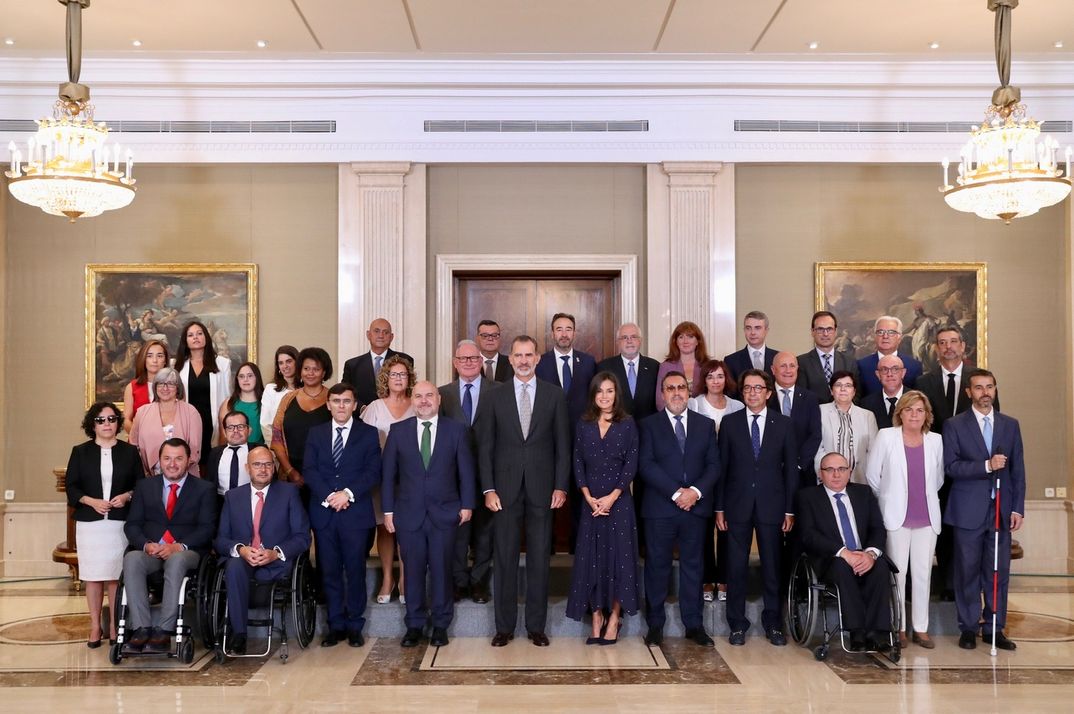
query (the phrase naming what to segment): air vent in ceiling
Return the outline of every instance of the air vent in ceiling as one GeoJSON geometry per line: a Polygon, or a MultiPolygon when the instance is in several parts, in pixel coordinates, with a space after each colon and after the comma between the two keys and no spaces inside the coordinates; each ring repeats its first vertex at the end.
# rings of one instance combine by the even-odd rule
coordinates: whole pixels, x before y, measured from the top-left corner
{"type": "MultiPolygon", "coordinates": [[[[967,133],[975,123],[971,122],[854,122],[791,120],[735,120],[734,125],[735,132],[788,132],[813,133],[967,133]]],[[[1074,131],[1074,121],[1046,121],[1041,124],[1041,131],[1048,133],[1069,133],[1074,131]]]]}
{"type": "Polygon", "coordinates": [[[423,130],[427,133],[566,133],[589,132],[646,132],[650,129],[648,120],[609,121],[574,120],[425,120],[423,130]]]}
{"type": "MultiPolygon", "coordinates": [[[[287,134],[336,133],[336,122],[329,120],[234,121],[161,121],[131,120],[111,121],[103,120],[112,132],[125,133],[162,133],[237,134],[258,134],[262,133],[287,134]]],[[[33,120],[0,119],[0,132],[37,132],[37,126],[33,120]]]]}

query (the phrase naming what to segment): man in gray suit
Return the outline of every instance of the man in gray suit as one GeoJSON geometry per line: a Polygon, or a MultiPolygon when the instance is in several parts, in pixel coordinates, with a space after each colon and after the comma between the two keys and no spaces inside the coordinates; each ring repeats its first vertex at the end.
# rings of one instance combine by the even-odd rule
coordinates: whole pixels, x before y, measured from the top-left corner
{"type": "MultiPolygon", "coordinates": [[[[488,603],[490,595],[489,584],[492,562],[492,514],[484,505],[484,499],[479,497],[471,519],[458,527],[453,558],[452,573],[454,584],[454,598],[456,602],[469,595],[478,604],[488,603]],[[473,564],[471,568],[469,557],[471,546],[473,550],[473,564]]],[[[476,429],[476,422],[487,398],[498,384],[483,377],[482,369],[483,355],[474,341],[465,339],[458,342],[453,361],[454,367],[459,376],[455,381],[440,387],[440,414],[466,425],[466,439],[476,465],[478,459],[476,429]]],[[[477,495],[480,495],[481,485],[477,483],[477,495]]]]}
{"type": "Polygon", "coordinates": [[[560,386],[536,379],[535,368],[539,360],[536,340],[523,334],[512,341],[509,359],[514,370],[514,378],[486,396],[477,428],[480,478],[486,507],[493,513],[494,561],[494,601],[497,632],[492,641],[494,647],[504,647],[514,637],[518,606],[518,574],[521,528],[525,526],[527,547],[525,620],[529,638],[536,646],[547,646],[549,642],[545,630],[547,616],[548,582],[553,510],[565,505],[571,468],[571,434],[566,399],[560,386]]]}
{"type": "Polygon", "coordinates": [[[819,311],[814,313],[811,325],[814,348],[798,356],[799,372],[797,386],[815,394],[822,405],[833,401],[829,383],[833,373],[837,371],[848,371],[854,376],[855,382],[859,382],[857,360],[845,353],[835,349],[837,330],[837,319],[831,311],[819,311]]]}

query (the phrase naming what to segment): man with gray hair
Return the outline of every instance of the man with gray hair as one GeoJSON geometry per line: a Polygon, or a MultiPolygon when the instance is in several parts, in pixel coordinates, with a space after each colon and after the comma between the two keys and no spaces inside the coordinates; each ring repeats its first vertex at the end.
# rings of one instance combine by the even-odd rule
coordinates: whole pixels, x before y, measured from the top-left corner
{"type": "Polygon", "coordinates": [[[618,353],[598,363],[596,372],[608,371],[614,374],[620,385],[620,397],[623,407],[637,421],[656,412],[656,380],[660,362],[641,353],[643,339],[641,330],[636,323],[625,323],[618,329],[616,338],[618,353]]]}
{"type": "Polygon", "coordinates": [[[874,372],[874,376],[882,386],[879,390],[868,395],[862,402],[862,408],[870,410],[874,415],[879,429],[891,427],[895,406],[904,393],[904,376],[906,371],[900,356],[892,354],[880,358],[878,367],[874,372]]]}
{"type": "Polygon", "coordinates": [[[755,310],[747,313],[743,319],[743,331],[747,345],[742,349],[725,356],[724,361],[729,373],[727,376],[737,381],[738,376],[750,369],[757,369],[771,373],[772,364],[776,355],[780,351],[767,347],[766,340],[769,328],[769,317],[763,312],[755,310]]]}
{"type": "Polygon", "coordinates": [[[917,379],[922,373],[922,363],[907,354],[902,354],[897,351],[902,335],[903,324],[900,318],[889,315],[878,317],[874,324],[874,334],[877,352],[858,360],[858,369],[861,380],[863,397],[876,393],[881,391],[881,381],[877,375],[878,366],[881,358],[890,355],[898,356],[905,370],[902,380],[903,385],[909,389],[914,387],[917,379]]]}

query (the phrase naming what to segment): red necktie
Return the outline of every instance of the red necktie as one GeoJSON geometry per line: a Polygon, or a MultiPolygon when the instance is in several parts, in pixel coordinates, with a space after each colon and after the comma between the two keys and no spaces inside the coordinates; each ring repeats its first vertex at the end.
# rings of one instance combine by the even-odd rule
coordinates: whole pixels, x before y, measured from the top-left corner
{"type": "MultiPolygon", "coordinates": [[[[174,513],[177,501],[177,497],[179,485],[173,482],[169,487],[168,499],[166,505],[166,515],[169,521],[170,521],[174,513]]],[[[162,538],[166,543],[170,544],[175,542],[175,538],[171,535],[170,530],[166,530],[162,538]]]]}
{"type": "Polygon", "coordinates": [[[254,509],[253,520],[253,536],[251,544],[253,548],[260,548],[262,545],[260,533],[260,526],[264,503],[264,493],[261,491],[257,491],[256,494],[258,500],[254,509]]]}

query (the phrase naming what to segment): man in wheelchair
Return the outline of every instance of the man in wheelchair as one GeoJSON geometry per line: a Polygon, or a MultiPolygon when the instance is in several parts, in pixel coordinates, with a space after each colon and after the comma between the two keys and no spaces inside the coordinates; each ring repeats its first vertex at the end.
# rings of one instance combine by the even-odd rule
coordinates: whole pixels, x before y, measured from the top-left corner
{"type": "Polygon", "coordinates": [[[130,615],[131,636],[126,646],[131,650],[164,653],[169,651],[179,613],[180,588],[187,572],[197,567],[201,558],[208,553],[216,523],[215,487],[210,483],[188,473],[190,447],[183,439],[172,438],[163,442],[158,453],[162,475],[142,479],[136,485],[124,529],[129,545],[123,564],[123,579],[130,615]],[[147,587],[147,576],[163,570],[164,588],[157,626],[153,626],[147,587]]]}
{"type": "Polygon", "coordinates": [[[838,588],[843,627],[848,632],[852,651],[886,651],[890,648],[891,612],[891,570],[886,558],[882,557],[886,534],[878,502],[868,486],[849,483],[850,471],[848,462],[839,452],[825,454],[820,465],[820,485],[802,489],[797,493],[800,543],[821,579],[838,588]]]}
{"type": "Polygon", "coordinates": [[[251,577],[260,582],[271,582],[287,575],[296,559],[309,548],[311,542],[308,517],[302,505],[297,486],[286,482],[273,482],[274,464],[272,452],[266,447],[258,446],[249,450],[247,460],[250,483],[228,491],[225,496],[215,547],[224,559],[228,616],[232,633],[228,643],[231,653],[239,655],[246,653],[248,615],[251,577]]]}

